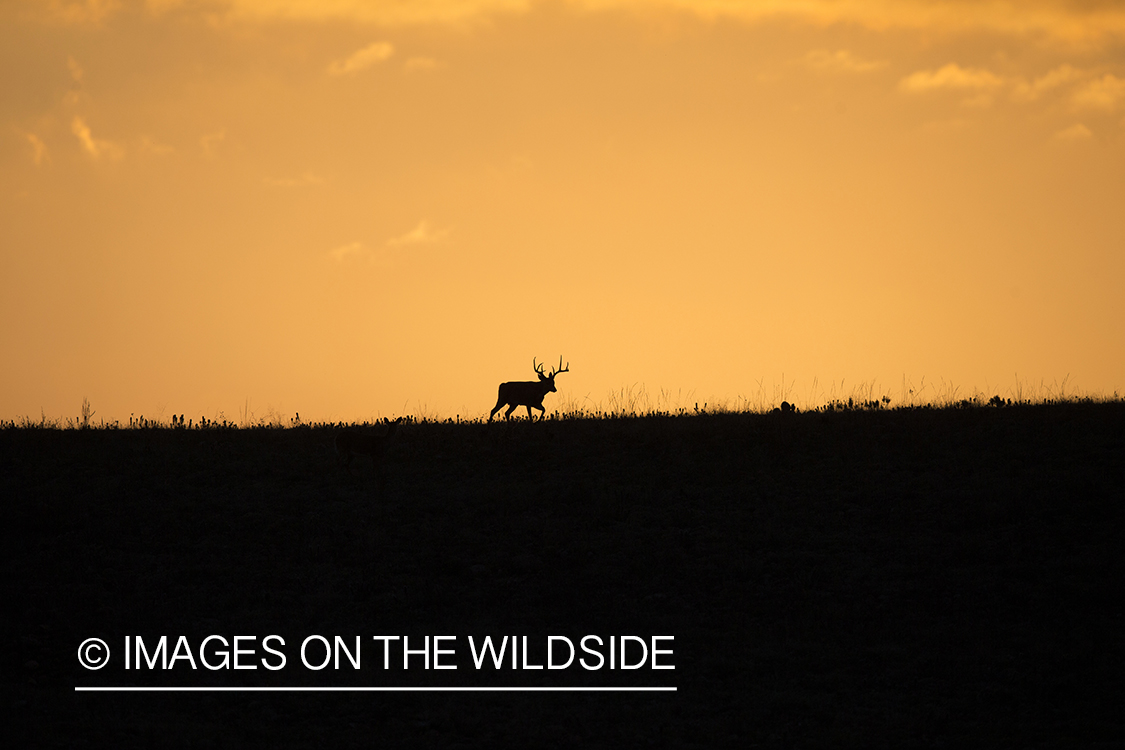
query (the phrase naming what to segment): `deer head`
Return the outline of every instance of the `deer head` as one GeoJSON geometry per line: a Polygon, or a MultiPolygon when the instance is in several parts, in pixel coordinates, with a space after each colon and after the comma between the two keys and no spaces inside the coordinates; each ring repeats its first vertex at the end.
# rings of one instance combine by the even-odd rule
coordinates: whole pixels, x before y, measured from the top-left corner
{"type": "Polygon", "coordinates": [[[569,371],[569,362],[564,369],[562,362],[562,357],[560,356],[559,366],[555,368],[548,374],[544,374],[543,370],[544,364],[536,364],[535,358],[533,358],[533,367],[541,382],[545,382],[549,384],[549,392],[557,392],[554,382],[555,375],[569,371]]]}

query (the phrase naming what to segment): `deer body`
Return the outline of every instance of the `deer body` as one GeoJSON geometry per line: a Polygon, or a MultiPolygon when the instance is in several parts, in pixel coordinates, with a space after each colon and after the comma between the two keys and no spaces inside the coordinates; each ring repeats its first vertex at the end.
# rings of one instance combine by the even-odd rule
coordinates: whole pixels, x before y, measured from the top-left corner
{"type": "Polygon", "coordinates": [[[558,367],[549,374],[544,374],[542,365],[537,366],[533,358],[533,367],[539,378],[539,381],[519,381],[501,383],[498,390],[498,399],[489,416],[490,423],[498,411],[506,405],[505,419],[509,419],[513,411],[520,406],[527,407],[528,417],[532,418],[532,408],[539,410],[541,419],[545,414],[543,400],[547,393],[557,391],[554,381],[556,375],[568,371],[568,363],[566,368],[562,368],[562,357],[558,367]]]}
{"type": "Polygon", "coordinates": [[[384,435],[371,435],[352,429],[344,429],[337,434],[335,440],[335,447],[340,460],[348,467],[353,456],[362,455],[370,456],[374,467],[378,470],[379,461],[386,452],[401,421],[401,417],[392,423],[384,435]]]}

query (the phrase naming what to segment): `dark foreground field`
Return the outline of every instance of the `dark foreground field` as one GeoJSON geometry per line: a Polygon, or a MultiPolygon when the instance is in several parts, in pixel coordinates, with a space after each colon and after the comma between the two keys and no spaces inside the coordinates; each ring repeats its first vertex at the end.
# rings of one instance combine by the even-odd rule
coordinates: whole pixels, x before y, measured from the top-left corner
{"type": "Polygon", "coordinates": [[[7,646],[4,668],[5,735],[27,746],[199,747],[286,746],[625,747],[663,745],[686,747],[964,747],[971,739],[995,747],[1120,747],[1125,741],[1121,523],[1125,478],[1125,406],[1121,402],[962,409],[553,421],[534,424],[406,424],[386,459],[382,484],[362,459],[348,473],[336,467],[331,428],[258,429],[0,430],[7,646]],[[530,670],[473,666],[466,636],[529,636],[530,664],[543,663],[547,636],[673,635],[672,670],[530,670]],[[124,637],[186,639],[194,654],[208,635],[257,637],[249,663],[260,664],[268,634],[282,635],[288,662],[283,670],[193,670],[184,658],[171,669],[124,670],[124,637]],[[676,686],[676,693],[75,693],[76,685],[234,686],[676,686]],[[454,635],[456,670],[401,669],[401,651],[393,650],[389,671],[374,635],[406,635],[417,649],[426,635],[454,635]],[[300,664],[300,643],[312,634],[362,641],[363,665],[311,671],[300,664]],[[75,658],[79,642],[104,638],[113,655],[107,668],[87,672],[75,658]]]}

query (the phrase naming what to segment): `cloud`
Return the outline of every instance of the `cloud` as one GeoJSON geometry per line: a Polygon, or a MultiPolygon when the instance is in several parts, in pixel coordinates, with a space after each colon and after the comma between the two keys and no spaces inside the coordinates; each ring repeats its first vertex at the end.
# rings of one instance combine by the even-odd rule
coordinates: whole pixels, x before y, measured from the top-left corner
{"type": "Polygon", "coordinates": [[[818,26],[841,24],[861,26],[879,31],[890,29],[916,29],[967,33],[996,32],[1021,36],[1034,35],[1076,42],[1125,36],[1125,7],[1113,2],[1076,2],[1072,0],[1023,0],[1016,2],[1001,0],[823,0],[663,0],[571,0],[574,4],[586,7],[613,9],[624,7],[643,9],[670,8],[690,12],[707,19],[728,17],[750,22],[782,18],[802,20],[818,26]]]}
{"type": "Polygon", "coordinates": [[[954,63],[950,63],[934,71],[918,71],[901,80],[899,86],[901,90],[913,93],[940,90],[978,90],[995,88],[1003,84],[1005,79],[985,69],[971,68],[963,68],[954,63]]]}
{"type": "Polygon", "coordinates": [[[355,52],[346,59],[332,62],[328,67],[328,73],[338,76],[356,73],[388,59],[393,55],[394,48],[389,42],[374,42],[355,52]]]}
{"type": "Polygon", "coordinates": [[[35,134],[26,132],[25,136],[32,149],[32,157],[36,166],[40,166],[45,162],[50,162],[50,157],[49,152],[44,141],[35,134]]]}
{"type": "Polygon", "coordinates": [[[428,244],[439,242],[443,240],[450,234],[451,230],[447,229],[439,230],[433,230],[429,227],[427,222],[423,220],[412,230],[400,236],[390,239],[386,243],[387,246],[398,246],[428,244]]]}
{"type": "MultiPolygon", "coordinates": [[[[506,14],[524,14],[537,7],[565,5],[584,11],[633,11],[643,14],[668,10],[706,20],[731,19],[751,23],[780,19],[793,20],[817,26],[856,25],[877,31],[907,29],[966,34],[994,33],[1054,40],[1083,45],[1125,39],[1125,4],[1115,0],[873,0],[143,0],[150,13],[159,14],[181,9],[204,16],[210,23],[223,21],[346,21],[385,26],[463,24],[506,14]]],[[[124,6],[122,0],[25,0],[49,19],[70,23],[99,23],[124,6]]]]}
{"type": "Polygon", "coordinates": [[[103,157],[116,158],[123,156],[123,148],[109,141],[94,138],[90,129],[81,117],[75,116],[72,121],[71,128],[72,132],[78,139],[84,150],[95,159],[99,159],[103,157]]]}
{"type": "Polygon", "coordinates": [[[1081,77],[1082,72],[1068,64],[1063,64],[1031,82],[1020,80],[1015,83],[1012,94],[1013,98],[1019,101],[1034,101],[1047,92],[1081,77]]]}
{"type": "Polygon", "coordinates": [[[412,255],[402,249],[439,243],[449,236],[451,229],[433,230],[424,219],[415,228],[404,234],[387,240],[382,248],[371,248],[361,241],[354,241],[337,247],[329,251],[328,256],[339,263],[358,261],[365,259],[369,265],[393,268],[412,255]]]}
{"type": "Polygon", "coordinates": [[[365,246],[360,241],[355,241],[344,245],[340,246],[330,251],[329,255],[338,262],[343,262],[347,257],[357,256],[365,254],[365,246]]]}
{"type": "Polygon", "coordinates": [[[1101,77],[1091,81],[1074,93],[1073,100],[1074,104],[1082,108],[1108,110],[1113,110],[1121,103],[1125,102],[1125,80],[1108,73],[1101,77]]]}
{"type": "Polygon", "coordinates": [[[68,56],[67,62],[69,71],[73,80],[77,83],[81,83],[84,76],[84,71],[80,65],[73,56],[68,56]]]}
{"type": "Polygon", "coordinates": [[[264,178],[263,182],[269,186],[285,188],[291,188],[309,186],[318,186],[324,184],[324,179],[312,173],[305,173],[299,177],[293,178],[264,178]]]}
{"type": "Polygon", "coordinates": [[[1109,73],[1091,79],[1089,73],[1068,64],[1063,64],[1030,81],[1022,78],[1007,78],[982,68],[963,68],[953,62],[938,69],[918,71],[902,79],[899,84],[900,90],[913,93],[947,90],[973,94],[961,102],[965,106],[990,106],[997,88],[1010,86],[1011,99],[1018,102],[1034,102],[1051,91],[1058,90],[1086,79],[1072,94],[1071,101],[1076,108],[1112,111],[1125,104],[1125,79],[1109,73]]]}
{"type": "Polygon", "coordinates": [[[1092,138],[1093,134],[1085,125],[1078,123],[1055,133],[1054,138],[1059,140],[1070,141],[1075,141],[1086,140],[1092,138]]]}
{"type": "Polygon", "coordinates": [[[460,23],[498,13],[525,12],[534,4],[532,0],[269,0],[225,0],[224,4],[232,17],[250,20],[346,20],[388,26],[427,24],[460,23]]]}
{"type": "Polygon", "coordinates": [[[867,61],[859,59],[847,50],[839,50],[832,52],[825,50],[813,50],[806,54],[802,61],[808,68],[819,71],[849,73],[860,73],[872,71],[884,67],[887,63],[883,61],[867,61]]]}
{"type": "MultiPolygon", "coordinates": [[[[997,33],[1084,42],[1125,37],[1125,7],[1120,2],[1081,0],[972,0],[564,0],[568,5],[586,11],[610,11],[631,10],[643,13],[665,10],[680,12],[708,20],[730,18],[750,23],[775,19],[793,19],[819,26],[839,24],[857,25],[876,30],[903,28],[966,33],[997,33]]],[[[500,14],[525,13],[536,7],[558,4],[549,0],[253,0],[216,0],[206,5],[211,14],[218,5],[228,16],[245,20],[345,20],[389,26],[413,24],[458,24],[500,14]]],[[[195,5],[191,0],[159,0],[160,6],[195,5]]],[[[101,1],[87,0],[88,4],[101,5],[101,1]]]]}

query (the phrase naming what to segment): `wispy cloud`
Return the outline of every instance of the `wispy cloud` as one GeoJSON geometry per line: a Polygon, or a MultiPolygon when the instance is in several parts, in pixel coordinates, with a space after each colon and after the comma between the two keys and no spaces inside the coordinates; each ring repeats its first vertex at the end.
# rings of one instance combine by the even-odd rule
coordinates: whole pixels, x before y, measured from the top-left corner
{"type": "Polygon", "coordinates": [[[328,67],[328,72],[335,76],[353,74],[373,66],[390,58],[394,52],[394,46],[387,42],[373,42],[343,59],[332,62],[328,67]]]}
{"type": "Polygon", "coordinates": [[[75,83],[81,83],[84,77],[84,71],[80,64],[75,59],[73,56],[68,56],[67,63],[70,74],[75,83]]]}
{"type": "Polygon", "coordinates": [[[450,23],[457,24],[499,13],[525,12],[535,4],[534,0],[335,0],[329,2],[314,0],[228,0],[225,4],[233,16],[241,19],[334,20],[347,20],[389,26],[450,23]]]}
{"type": "Polygon", "coordinates": [[[46,162],[50,161],[50,157],[48,149],[44,141],[33,133],[26,133],[25,136],[32,149],[32,157],[36,166],[39,166],[46,162]]]}
{"type": "Polygon", "coordinates": [[[373,248],[358,240],[336,247],[328,252],[328,256],[339,263],[358,261],[365,258],[369,264],[387,267],[393,267],[412,255],[406,249],[439,243],[448,237],[451,229],[433,230],[424,219],[413,229],[403,234],[387,240],[382,247],[373,248]]]}
{"type": "MultiPolygon", "coordinates": [[[[968,33],[990,32],[1020,36],[1037,36],[1076,42],[1086,42],[1125,37],[1125,6],[1112,0],[1097,2],[1078,2],[1074,0],[1022,0],[1018,3],[993,0],[812,0],[600,0],[565,0],[567,4],[586,10],[681,11],[704,19],[729,18],[751,23],[787,17],[819,26],[838,24],[857,25],[876,30],[903,28],[968,33]]],[[[550,6],[551,0],[333,0],[220,0],[218,6],[237,19],[347,20],[386,25],[462,23],[500,14],[525,13],[537,6],[550,6]]],[[[191,0],[160,0],[161,4],[192,5],[191,0]]],[[[85,0],[97,6],[112,0],[85,0]]],[[[202,4],[214,14],[214,5],[202,4]]]]}
{"type": "Polygon", "coordinates": [[[812,70],[841,73],[861,73],[873,71],[886,66],[887,61],[869,61],[858,58],[849,51],[841,49],[834,52],[826,50],[814,50],[807,53],[803,59],[804,65],[812,70]]]}
{"type": "Polygon", "coordinates": [[[899,86],[901,90],[914,93],[942,90],[978,91],[996,88],[1004,84],[1004,79],[988,70],[979,68],[963,68],[953,62],[938,69],[918,71],[901,80],[899,86]]]}
{"type": "MultiPolygon", "coordinates": [[[[874,30],[914,29],[967,34],[991,33],[1056,40],[1085,46],[1125,39],[1125,5],[1117,0],[975,0],[561,0],[565,4],[586,11],[636,11],[640,14],[669,10],[706,19],[727,18],[750,24],[782,18],[821,27],[833,25],[859,26],[874,30]]],[[[463,24],[501,15],[524,14],[537,7],[557,5],[560,0],[143,0],[146,7],[154,14],[179,9],[204,15],[211,24],[227,19],[242,21],[349,21],[383,26],[463,24]]],[[[69,23],[99,23],[123,7],[123,0],[30,0],[26,3],[49,19],[69,23]]]]}
{"type": "Polygon", "coordinates": [[[727,16],[752,22],[774,18],[794,18],[818,25],[855,24],[879,31],[898,28],[935,30],[966,33],[993,32],[1022,36],[1033,35],[1072,41],[1083,41],[1125,36],[1125,8],[1114,2],[1073,2],[1069,0],[1023,0],[1015,2],[944,0],[757,0],[575,0],[578,4],[602,7],[637,6],[659,6],[680,8],[708,18],[727,16]]]}
{"type": "Polygon", "coordinates": [[[1028,102],[1038,100],[1043,94],[1060,87],[1077,79],[1082,76],[1082,72],[1068,64],[1064,64],[1029,82],[1021,79],[1015,82],[1012,95],[1015,100],[1028,102]]]}
{"type": "Polygon", "coordinates": [[[1074,93],[1073,102],[1078,107],[1091,109],[1110,110],[1116,109],[1119,104],[1125,103],[1125,80],[1108,73],[1099,78],[1095,79],[1087,83],[1074,93]]]}
{"type": "Polygon", "coordinates": [[[1086,140],[1092,138],[1093,134],[1084,124],[1077,123],[1054,134],[1054,138],[1058,140],[1069,141],[1077,141],[1086,140]]]}
{"type": "Polygon", "coordinates": [[[94,159],[99,159],[103,157],[112,158],[120,158],[124,153],[121,147],[110,141],[94,138],[89,127],[81,117],[75,116],[72,121],[71,128],[72,132],[79,141],[85,151],[94,159]]]}
{"type": "MultiPolygon", "coordinates": [[[[961,101],[962,106],[975,107],[990,106],[1000,90],[1007,89],[1013,102],[1035,102],[1051,92],[1069,90],[1070,100],[1075,109],[1113,111],[1125,105],[1125,79],[1108,72],[1098,76],[1068,64],[1062,64],[1029,81],[1021,77],[1006,77],[983,68],[962,67],[953,62],[937,69],[917,71],[899,81],[900,90],[913,94],[941,91],[955,91],[971,95],[961,101]]],[[[1073,128],[1064,132],[1079,132],[1073,128]]]]}
{"type": "Polygon", "coordinates": [[[400,236],[389,239],[385,244],[390,247],[412,245],[429,244],[443,241],[450,233],[451,229],[434,230],[430,228],[427,222],[423,219],[415,228],[400,236]]]}

